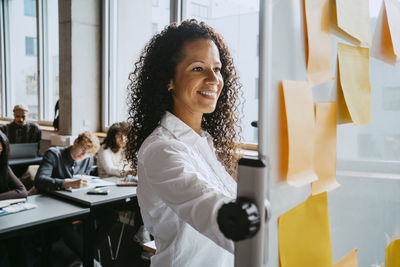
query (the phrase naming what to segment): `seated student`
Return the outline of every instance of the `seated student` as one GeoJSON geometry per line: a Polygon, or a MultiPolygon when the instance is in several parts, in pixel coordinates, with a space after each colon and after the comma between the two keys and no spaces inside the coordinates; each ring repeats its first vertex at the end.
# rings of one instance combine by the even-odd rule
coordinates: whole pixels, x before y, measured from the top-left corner
{"type": "Polygon", "coordinates": [[[21,104],[19,105],[15,105],[13,110],[14,114],[14,120],[7,124],[0,126],[0,130],[8,137],[10,144],[21,143],[39,143],[41,139],[41,131],[38,125],[32,122],[26,121],[29,111],[25,105],[21,104]]]}
{"type": "MultiPolygon", "coordinates": [[[[87,181],[83,179],[71,179],[75,175],[89,175],[94,161],[93,156],[98,150],[100,146],[98,138],[91,132],[85,131],[76,138],[73,145],[68,147],[51,147],[45,153],[42,162],[36,175],[34,183],[37,190],[44,192],[59,190],[65,188],[79,188],[87,186],[87,181]]],[[[111,208],[101,208],[93,211],[97,226],[95,237],[95,244],[99,245],[105,238],[108,234],[116,220],[116,214],[111,208]]],[[[82,239],[72,227],[72,225],[68,225],[61,229],[58,228],[51,234],[54,241],[60,237],[62,237],[67,245],[81,258],[83,257],[82,239]]]]}
{"type": "Polygon", "coordinates": [[[10,168],[8,164],[8,154],[9,146],[7,137],[0,131],[0,200],[20,198],[24,198],[27,197],[27,192],[24,186],[18,178],[14,174],[10,168]]]}
{"type": "MultiPolygon", "coordinates": [[[[25,105],[21,104],[19,105],[15,105],[13,110],[14,114],[14,120],[7,124],[0,126],[0,130],[8,137],[10,144],[27,143],[39,143],[41,139],[41,131],[38,125],[32,122],[26,121],[29,111],[25,105]]],[[[21,177],[28,169],[29,165],[25,164],[11,167],[16,176],[21,177]]],[[[30,185],[25,184],[26,187],[30,185]]]]}
{"type": "MultiPolygon", "coordinates": [[[[0,131],[0,200],[12,199],[19,198],[23,198],[27,197],[27,192],[24,186],[14,174],[8,165],[8,154],[9,146],[7,137],[0,131]]],[[[1,254],[4,253],[4,255],[8,254],[8,264],[11,266],[26,266],[27,262],[27,243],[30,241],[23,238],[15,237],[3,240],[0,248],[1,254]]],[[[0,266],[7,264],[7,261],[1,255],[0,266]]]]}
{"type": "Polygon", "coordinates": [[[97,155],[97,161],[98,173],[100,177],[109,177],[113,176],[122,177],[133,173],[129,163],[126,159],[125,152],[126,143],[127,139],[127,135],[129,131],[129,124],[126,122],[119,122],[111,125],[107,133],[106,137],[102,143],[97,155]]]}

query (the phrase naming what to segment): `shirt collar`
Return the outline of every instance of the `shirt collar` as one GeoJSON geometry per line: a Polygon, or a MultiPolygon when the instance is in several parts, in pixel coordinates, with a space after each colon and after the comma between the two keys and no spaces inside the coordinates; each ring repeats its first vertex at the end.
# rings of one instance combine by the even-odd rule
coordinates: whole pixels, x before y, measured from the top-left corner
{"type": "Polygon", "coordinates": [[[180,140],[186,143],[193,143],[198,141],[206,137],[206,138],[210,138],[211,137],[207,132],[202,129],[201,131],[201,135],[197,134],[194,130],[173,114],[167,111],[166,112],[165,114],[161,120],[161,126],[168,130],[175,138],[180,140]]]}

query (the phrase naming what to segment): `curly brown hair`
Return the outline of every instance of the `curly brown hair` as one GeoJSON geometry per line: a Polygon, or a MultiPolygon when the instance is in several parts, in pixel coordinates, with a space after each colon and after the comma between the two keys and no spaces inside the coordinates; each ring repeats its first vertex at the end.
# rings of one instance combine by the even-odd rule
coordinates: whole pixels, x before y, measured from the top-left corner
{"type": "Polygon", "coordinates": [[[106,137],[101,144],[101,145],[105,144],[104,149],[106,149],[110,148],[113,153],[117,153],[120,149],[119,145],[117,143],[116,138],[117,134],[121,134],[125,136],[127,136],[130,128],[128,123],[126,122],[118,122],[113,124],[108,128],[107,135],[106,137]]]}
{"type": "Polygon", "coordinates": [[[194,19],[183,21],[180,25],[173,23],[151,39],[142,52],[133,72],[129,76],[130,82],[128,86],[129,94],[128,102],[129,110],[129,116],[128,121],[131,127],[128,137],[127,159],[131,162],[132,168],[136,168],[137,156],[140,147],[144,141],[154,130],[159,124],[166,111],[172,112],[173,98],[168,89],[169,82],[175,77],[176,67],[182,58],[182,51],[185,44],[191,41],[202,39],[212,40],[218,48],[220,59],[222,64],[221,73],[224,81],[224,85],[213,113],[203,115],[201,128],[206,131],[212,136],[218,159],[232,176],[236,178],[237,160],[235,154],[240,137],[241,128],[238,108],[241,102],[239,96],[241,85],[229,51],[221,36],[203,22],[198,22],[194,19]]]}

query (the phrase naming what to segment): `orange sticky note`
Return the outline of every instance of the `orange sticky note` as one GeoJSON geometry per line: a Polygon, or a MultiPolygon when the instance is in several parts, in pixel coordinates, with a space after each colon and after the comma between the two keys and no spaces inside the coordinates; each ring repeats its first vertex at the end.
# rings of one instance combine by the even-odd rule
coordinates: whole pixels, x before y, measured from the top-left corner
{"type": "Polygon", "coordinates": [[[388,24],[389,27],[392,44],[393,50],[397,58],[397,60],[400,60],[400,2],[396,0],[384,0],[384,2],[386,9],[388,24]]]}
{"type": "MultiPolygon", "coordinates": [[[[394,40],[396,40],[397,33],[393,32],[396,27],[397,26],[393,26],[390,29],[389,22],[388,6],[385,4],[390,2],[383,1],[379,16],[377,20],[374,36],[371,49],[371,55],[376,58],[381,60],[387,63],[394,65],[396,64],[396,55],[394,49],[394,42],[396,45],[396,41],[392,42],[392,38],[391,33],[393,33],[395,37],[394,40]]],[[[391,12],[391,24],[395,24],[399,18],[393,15],[396,11],[391,12]]]]}
{"type": "Polygon", "coordinates": [[[314,137],[314,107],[311,88],[308,82],[298,81],[290,81],[284,80],[282,84],[285,105],[288,137],[288,152],[287,181],[290,185],[297,186],[302,186],[318,179],[313,169],[314,137]]]}
{"type": "Polygon", "coordinates": [[[385,252],[385,266],[388,267],[400,267],[400,239],[398,239],[393,241],[386,247],[385,252]]]}
{"type": "Polygon", "coordinates": [[[364,0],[336,0],[336,4],[337,24],[339,28],[356,39],[361,43],[368,45],[370,45],[371,41],[370,25],[369,8],[369,2],[364,0]]]}
{"type": "Polygon", "coordinates": [[[304,0],[306,24],[307,38],[306,52],[307,56],[307,77],[311,84],[315,85],[323,83],[334,79],[331,70],[331,53],[329,19],[329,14],[328,10],[329,4],[329,0],[304,0]]]}
{"type": "Polygon", "coordinates": [[[341,259],[336,263],[332,266],[335,267],[358,267],[357,255],[358,249],[355,249],[341,259]]]}
{"type": "MultiPolygon", "coordinates": [[[[342,105],[340,101],[340,93],[338,93],[339,98],[338,100],[340,109],[347,108],[352,122],[357,125],[366,124],[371,121],[371,93],[369,67],[369,48],[356,47],[340,43],[338,43],[338,59],[339,69],[338,90],[342,90],[345,105],[342,105]]],[[[338,121],[341,122],[349,119],[345,117],[340,117],[347,112],[345,111],[340,111],[338,121]]]]}
{"type": "Polygon", "coordinates": [[[311,196],[304,202],[285,213],[279,217],[278,222],[279,254],[281,267],[308,267],[312,266],[325,267],[332,267],[332,250],[329,226],[329,218],[327,192],[317,195],[311,196]]]}
{"type": "Polygon", "coordinates": [[[314,159],[314,169],[319,180],[312,182],[312,194],[318,194],[326,191],[327,192],[331,191],[340,186],[340,185],[336,180],[336,139],[337,133],[336,128],[337,106],[334,102],[331,103],[317,103],[315,106],[315,136],[314,159]]]}

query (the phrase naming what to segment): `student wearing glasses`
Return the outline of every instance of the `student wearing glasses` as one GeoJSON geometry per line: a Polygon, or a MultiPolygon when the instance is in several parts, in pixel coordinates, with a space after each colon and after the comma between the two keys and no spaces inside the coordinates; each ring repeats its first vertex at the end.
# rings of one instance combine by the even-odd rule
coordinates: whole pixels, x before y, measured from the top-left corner
{"type": "MultiPolygon", "coordinates": [[[[70,188],[79,188],[87,186],[87,181],[83,179],[71,179],[76,175],[89,175],[94,162],[93,155],[99,150],[100,146],[98,138],[92,132],[86,131],[76,137],[73,145],[68,147],[51,147],[45,153],[41,164],[35,178],[35,186],[41,192],[45,192],[70,188]]],[[[110,231],[117,219],[116,213],[110,208],[105,207],[93,211],[97,226],[94,243],[98,245],[103,241],[110,231]]],[[[81,260],[83,256],[82,239],[71,225],[67,225],[61,229],[53,229],[51,235],[51,241],[55,241],[61,237],[65,242],[81,260]]],[[[96,261],[94,266],[100,266],[96,261]]]]}
{"type": "Polygon", "coordinates": [[[40,191],[45,191],[59,190],[65,188],[78,188],[86,186],[86,181],[81,179],[70,179],[75,175],[89,175],[94,162],[93,155],[98,151],[100,147],[98,138],[92,133],[87,131],[80,134],[75,140],[73,145],[68,147],[50,147],[45,153],[41,164],[35,178],[35,186],[40,191]]]}

